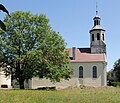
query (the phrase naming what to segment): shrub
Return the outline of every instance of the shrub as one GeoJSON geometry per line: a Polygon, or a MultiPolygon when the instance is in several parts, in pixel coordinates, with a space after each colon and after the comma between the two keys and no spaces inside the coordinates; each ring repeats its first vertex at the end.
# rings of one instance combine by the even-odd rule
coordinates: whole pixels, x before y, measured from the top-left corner
{"type": "Polygon", "coordinates": [[[120,82],[112,82],[112,85],[115,87],[120,87],[120,82]]]}

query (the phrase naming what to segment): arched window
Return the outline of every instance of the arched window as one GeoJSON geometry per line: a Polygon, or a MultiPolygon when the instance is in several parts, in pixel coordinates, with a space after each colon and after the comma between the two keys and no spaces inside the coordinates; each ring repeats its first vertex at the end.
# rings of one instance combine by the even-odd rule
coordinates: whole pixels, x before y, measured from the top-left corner
{"type": "Polygon", "coordinates": [[[98,26],[99,23],[98,20],[96,20],[98,26]]]}
{"type": "Polygon", "coordinates": [[[92,34],[92,41],[94,41],[94,34],[92,34]]]}
{"type": "Polygon", "coordinates": [[[104,41],[104,34],[102,34],[102,37],[104,41]]]}
{"type": "Polygon", "coordinates": [[[79,78],[83,78],[83,67],[81,65],[79,68],[79,78]]]}
{"type": "Polygon", "coordinates": [[[94,22],[94,26],[98,25],[96,23],[96,19],[94,22]]]}
{"type": "Polygon", "coordinates": [[[97,33],[97,40],[100,40],[100,35],[101,34],[97,33]]]}
{"type": "Polygon", "coordinates": [[[95,66],[94,65],[92,70],[93,74],[93,78],[97,78],[97,67],[95,66]]]}

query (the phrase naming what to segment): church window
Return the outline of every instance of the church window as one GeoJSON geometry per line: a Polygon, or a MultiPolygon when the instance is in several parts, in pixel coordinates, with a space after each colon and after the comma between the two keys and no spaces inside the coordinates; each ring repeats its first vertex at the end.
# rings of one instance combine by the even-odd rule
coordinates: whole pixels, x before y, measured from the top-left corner
{"type": "Polygon", "coordinates": [[[100,35],[101,34],[97,33],[97,40],[100,40],[100,35]]]}
{"type": "Polygon", "coordinates": [[[96,24],[98,25],[98,20],[96,21],[97,23],[96,24]]]}
{"type": "Polygon", "coordinates": [[[94,22],[94,26],[99,25],[100,25],[100,21],[99,20],[95,20],[94,22]]]}
{"type": "Polygon", "coordinates": [[[94,41],[94,34],[92,34],[92,41],[94,41]]]}
{"type": "Polygon", "coordinates": [[[93,71],[92,69],[93,74],[93,78],[97,78],[97,67],[95,66],[93,66],[93,71]]]}
{"type": "Polygon", "coordinates": [[[96,26],[97,25],[95,20],[94,22],[94,26],[96,26]]]}
{"type": "Polygon", "coordinates": [[[81,65],[79,68],[79,78],[83,78],[83,67],[81,65]]]}
{"type": "Polygon", "coordinates": [[[104,41],[104,34],[102,34],[102,37],[104,41]]]}
{"type": "Polygon", "coordinates": [[[98,21],[99,24],[97,25],[100,25],[100,21],[98,21]]]}

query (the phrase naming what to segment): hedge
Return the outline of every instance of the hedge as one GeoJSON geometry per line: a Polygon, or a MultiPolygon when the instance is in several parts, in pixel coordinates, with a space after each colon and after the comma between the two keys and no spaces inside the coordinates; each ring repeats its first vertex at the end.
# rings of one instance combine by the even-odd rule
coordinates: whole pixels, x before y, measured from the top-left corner
{"type": "Polygon", "coordinates": [[[120,87],[120,82],[112,82],[112,85],[115,87],[120,87]]]}

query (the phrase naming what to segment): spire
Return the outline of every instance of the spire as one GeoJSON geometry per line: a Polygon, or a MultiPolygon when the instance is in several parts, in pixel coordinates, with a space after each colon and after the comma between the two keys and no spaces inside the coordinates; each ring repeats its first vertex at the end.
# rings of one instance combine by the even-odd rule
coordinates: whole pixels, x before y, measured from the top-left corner
{"type": "Polygon", "coordinates": [[[96,15],[98,15],[98,6],[96,1],[96,15]]]}
{"type": "Polygon", "coordinates": [[[94,26],[99,25],[100,25],[100,17],[98,15],[98,5],[96,1],[96,16],[93,18],[94,22],[94,26]]]}

